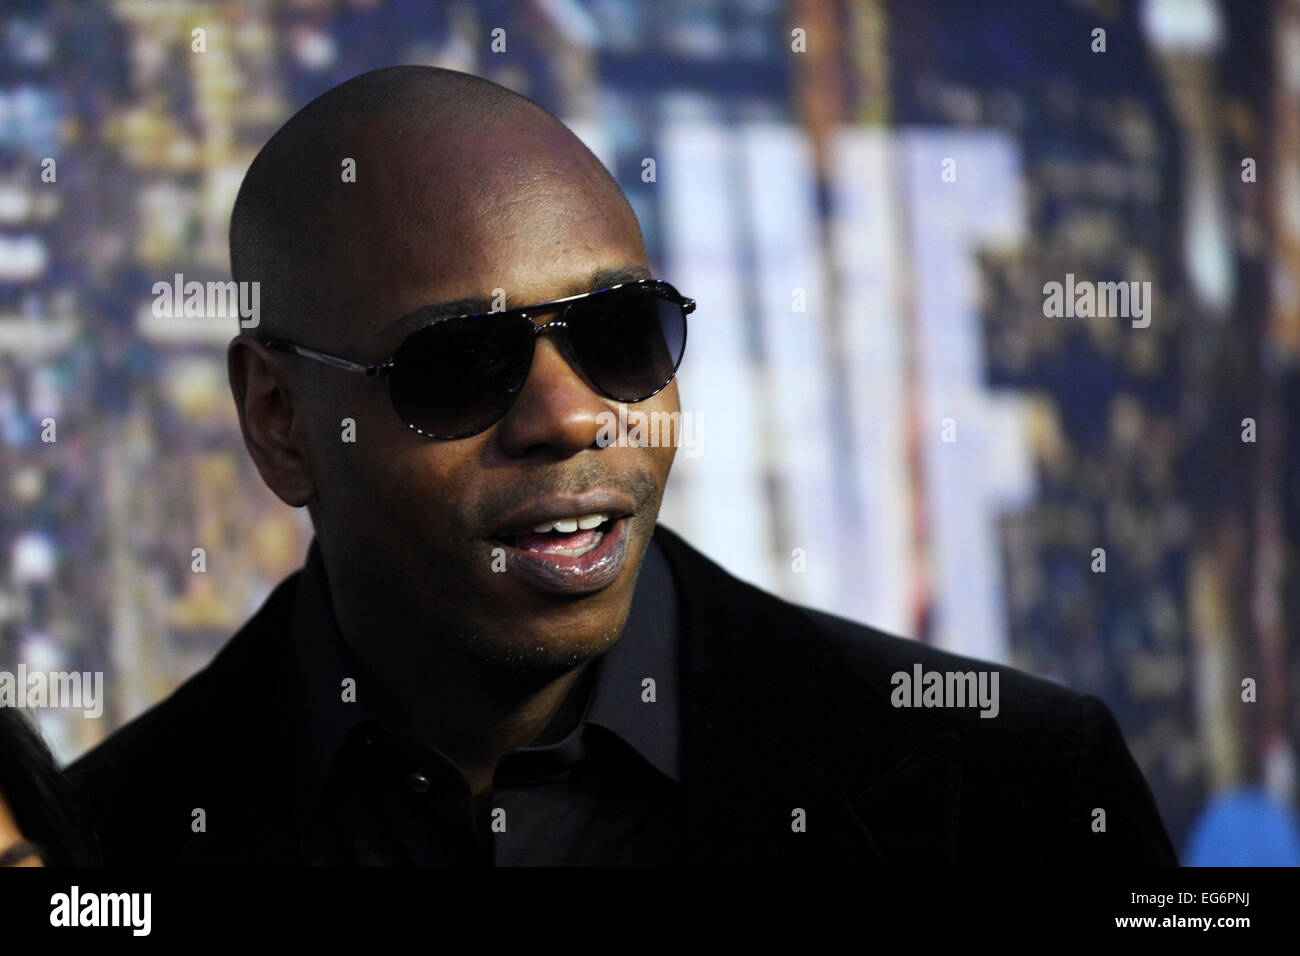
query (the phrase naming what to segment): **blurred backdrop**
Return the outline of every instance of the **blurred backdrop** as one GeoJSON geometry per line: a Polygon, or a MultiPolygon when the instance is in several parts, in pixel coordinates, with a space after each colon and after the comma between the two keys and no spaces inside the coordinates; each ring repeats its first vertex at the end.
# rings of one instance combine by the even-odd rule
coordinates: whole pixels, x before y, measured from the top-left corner
{"type": "Polygon", "coordinates": [[[640,216],[655,270],[699,302],[680,379],[683,407],[695,415],[694,449],[679,453],[662,520],[738,575],[790,598],[926,642],[1020,667],[1102,697],[1116,714],[1186,863],[1300,863],[1295,791],[1300,487],[1296,447],[1300,426],[1300,2],[1181,0],[982,3],[930,0],[519,0],[515,2],[117,0],[98,4],[7,0],[0,24],[0,667],[104,671],[108,701],[101,720],[49,708],[36,715],[57,755],[68,761],[169,692],[204,663],[305,555],[311,525],[266,491],[244,451],[226,380],[224,352],[235,322],[153,316],[154,282],[228,280],[228,216],[245,168],[276,127],[319,92],[368,68],[415,62],[475,72],[531,97],[568,122],[614,172],[640,216]],[[1151,322],[1045,316],[1043,285],[1069,274],[1086,281],[1150,282],[1151,322]],[[193,548],[206,549],[206,573],[192,571],[193,548]],[[1243,702],[1242,679],[1258,683],[1257,701],[1243,702]]]}

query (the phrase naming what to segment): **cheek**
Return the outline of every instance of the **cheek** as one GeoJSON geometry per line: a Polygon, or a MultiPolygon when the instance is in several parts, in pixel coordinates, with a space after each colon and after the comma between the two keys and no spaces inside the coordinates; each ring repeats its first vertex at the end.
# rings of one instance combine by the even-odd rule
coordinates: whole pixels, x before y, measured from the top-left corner
{"type": "Polygon", "coordinates": [[[384,522],[398,538],[413,533],[421,538],[432,531],[446,538],[462,534],[469,523],[469,503],[476,475],[480,472],[476,442],[429,442],[409,432],[397,438],[390,452],[358,470],[358,492],[370,514],[380,511],[384,522]]]}
{"type": "Polygon", "coordinates": [[[660,414],[662,423],[655,433],[660,440],[658,447],[650,447],[642,450],[647,453],[646,464],[653,469],[662,482],[666,481],[679,447],[692,439],[694,429],[686,414],[681,411],[677,383],[675,379],[665,389],[644,404],[649,412],[660,414]]]}
{"type": "Polygon", "coordinates": [[[315,379],[302,392],[303,414],[308,423],[312,451],[336,473],[338,464],[344,462],[350,465],[360,457],[374,454],[389,445],[407,429],[396,416],[389,401],[385,380],[340,373],[315,379]]]}
{"type": "Polygon", "coordinates": [[[318,505],[324,520],[353,527],[361,535],[384,527],[383,538],[400,537],[403,526],[419,529],[455,526],[456,503],[478,457],[472,441],[432,442],[411,431],[394,413],[383,383],[363,379],[320,399],[321,412],[312,433],[311,467],[318,489],[318,505]]]}

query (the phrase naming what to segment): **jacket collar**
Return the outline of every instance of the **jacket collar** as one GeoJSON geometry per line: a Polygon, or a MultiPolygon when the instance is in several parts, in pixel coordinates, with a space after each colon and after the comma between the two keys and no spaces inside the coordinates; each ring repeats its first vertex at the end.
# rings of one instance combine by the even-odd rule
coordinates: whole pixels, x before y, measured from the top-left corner
{"type": "Polygon", "coordinates": [[[803,610],[739,581],[660,525],[655,534],[677,579],[685,622],[684,662],[687,685],[685,771],[690,803],[690,845],[695,863],[796,862],[801,859],[919,865],[948,864],[955,862],[961,772],[959,742],[955,734],[922,732],[889,704],[889,675],[853,673],[854,663],[803,610]],[[804,810],[804,832],[795,832],[797,810],[804,810]]]}

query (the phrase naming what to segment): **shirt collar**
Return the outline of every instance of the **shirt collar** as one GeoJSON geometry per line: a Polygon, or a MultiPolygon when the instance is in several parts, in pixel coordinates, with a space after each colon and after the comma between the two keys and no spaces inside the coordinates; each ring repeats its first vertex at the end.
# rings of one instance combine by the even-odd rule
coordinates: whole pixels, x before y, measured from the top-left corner
{"type": "MultiPolygon", "coordinates": [[[[619,640],[596,662],[597,670],[582,724],[604,727],[672,781],[681,783],[679,671],[680,617],[675,581],[657,542],[652,538],[642,563],[627,622],[619,640]]],[[[328,581],[317,541],[313,539],[298,583],[289,627],[288,666],[295,700],[296,818],[303,825],[348,738],[364,724],[384,725],[353,693],[346,693],[345,681],[358,678],[332,610],[328,581]]]]}
{"type": "Polygon", "coordinates": [[[619,640],[601,658],[584,723],[595,724],[610,730],[663,774],[681,784],[679,672],[680,619],[675,585],[668,565],[656,541],[652,538],[641,566],[627,622],[619,640]]]}

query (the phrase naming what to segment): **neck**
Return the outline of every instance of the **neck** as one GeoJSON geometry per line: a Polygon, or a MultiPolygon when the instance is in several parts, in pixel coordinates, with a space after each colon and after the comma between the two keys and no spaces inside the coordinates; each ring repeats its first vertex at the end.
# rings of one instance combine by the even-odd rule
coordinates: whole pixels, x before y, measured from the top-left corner
{"type": "Polygon", "coordinates": [[[504,753],[519,747],[552,743],[562,739],[581,719],[595,664],[589,661],[559,676],[534,680],[496,671],[422,635],[397,636],[406,633],[398,627],[353,627],[335,610],[346,645],[359,670],[359,684],[366,696],[366,705],[394,731],[435,747],[462,770],[475,796],[490,792],[496,767],[504,753]],[[378,646],[372,637],[377,632],[393,636],[378,646]]]}

